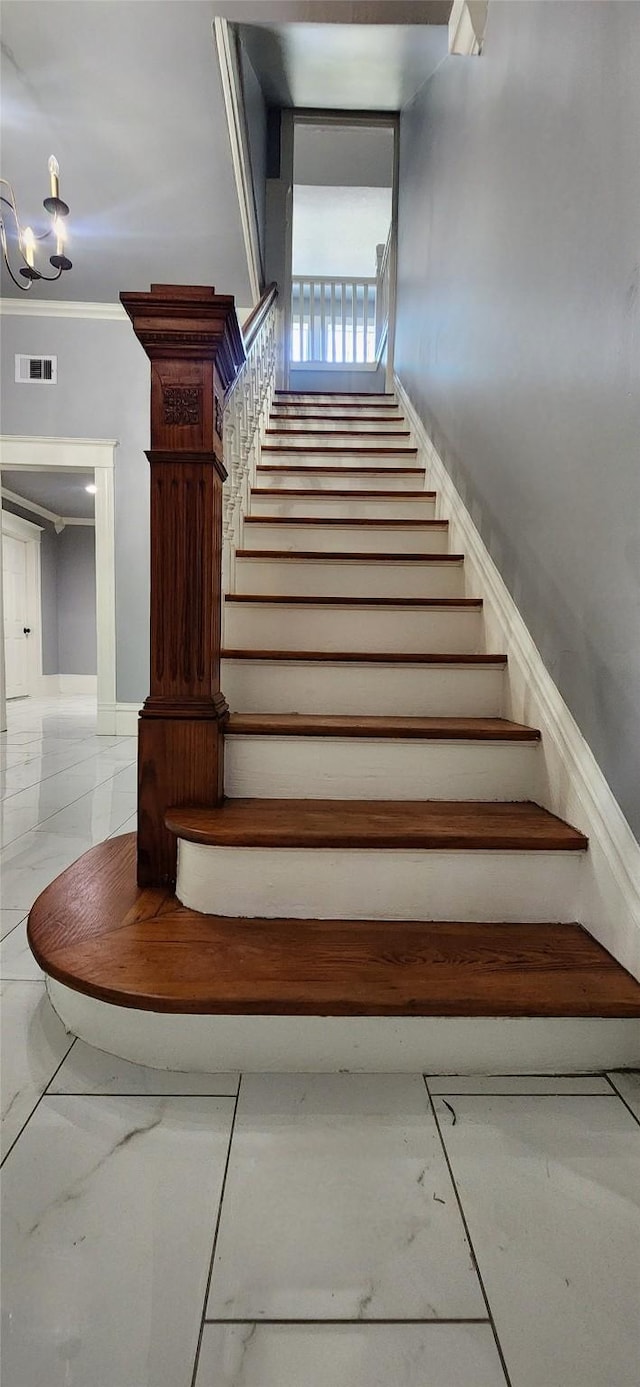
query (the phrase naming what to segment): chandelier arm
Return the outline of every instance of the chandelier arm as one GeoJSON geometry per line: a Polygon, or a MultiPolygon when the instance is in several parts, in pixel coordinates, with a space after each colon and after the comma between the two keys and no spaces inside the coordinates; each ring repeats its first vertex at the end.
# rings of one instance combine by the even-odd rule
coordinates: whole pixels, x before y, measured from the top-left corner
{"type": "Polygon", "coordinates": [[[4,224],[0,217],[0,240],[4,262],[8,273],[12,281],[21,292],[27,292],[31,289],[33,281],[29,280],[26,284],[21,283],[14,274],[11,267],[8,255],[5,229],[4,224]]]}
{"type": "MultiPolygon", "coordinates": [[[[22,292],[28,292],[38,280],[51,283],[59,281],[63,273],[63,266],[59,265],[56,274],[52,276],[46,275],[39,271],[34,273],[33,278],[25,274],[26,284],[16,277],[10,264],[4,215],[0,214],[0,244],[7,271],[14,285],[22,292]]],[[[0,203],[4,203],[10,210],[14,219],[17,235],[17,252],[27,269],[33,270],[23,248],[23,231],[20,223],[13,186],[7,179],[0,177],[0,186],[4,186],[8,193],[8,197],[0,193],[0,203]]],[[[50,225],[42,234],[32,233],[32,241],[41,242],[52,236],[54,231],[54,225],[50,225]]],[[[65,204],[59,203],[58,210],[63,207],[65,216],[68,210],[65,204]]],[[[53,217],[55,210],[47,208],[53,217]]],[[[69,261],[64,268],[71,268],[69,261]]]]}

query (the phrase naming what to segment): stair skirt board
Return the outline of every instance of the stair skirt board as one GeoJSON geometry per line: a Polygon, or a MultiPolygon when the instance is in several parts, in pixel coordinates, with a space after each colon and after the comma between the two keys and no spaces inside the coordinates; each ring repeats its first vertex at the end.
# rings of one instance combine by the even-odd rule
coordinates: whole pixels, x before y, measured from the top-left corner
{"type": "Polygon", "coordinates": [[[410,652],[476,653],[481,651],[484,637],[481,607],[448,606],[411,608],[401,606],[381,607],[373,603],[348,607],[279,603],[226,600],[224,613],[224,645],[232,648],[255,649],[285,649],[365,652],[369,651],[410,652]]]}
{"type": "Polygon", "coordinates": [[[416,497],[411,493],[392,495],[387,491],[376,497],[362,495],[355,491],[346,496],[333,492],[311,492],[307,495],[295,495],[293,489],[289,489],[291,494],[286,494],[282,491],[252,491],[250,503],[252,516],[281,516],[286,519],[299,517],[348,519],[417,520],[435,518],[435,500],[425,493],[416,497]]]}
{"type": "Polygon", "coordinates": [[[583,854],[573,851],[368,849],[227,847],[196,843],[179,838],[176,896],[188,908],[210,914],[241,917],[329,919],[444,920],[550,922],[575,918],[583,854]]]}
{"type": "Polygon", "coordinates": [[[325,472],[311,466],[303,468],[284,466],[270,471],[262,467],[256,469],[256,484],[259,489],[277,490],[286,489],[296,490],[305,488],[314,491],[321,490],[329,494],[336,490],[349,490],[355,493],[372,490],[393,491],[399,494],[420,489],[424,482],[424,473],[397,468],[394,473],[386,470],[377,474],[362,468],[359,474],[345,466],[341,477],[337,467],[330,465],[325,472]]]}
{"type": "Polygon", "coordinates": [[[240,735],[225,736],[224,793],[231,798],[251,798],[440,799],[514,801],[536,799],[542,769],[538,742],[421,741],[417,740],[240,735]]]}
{"type": "Polygon", "coordinates": [[[506,1018],[478,1017],[421,1017],[313,1016],[170,1014],[114,1005],[76,991],[49,977],[46,986],[53,1006],[68,1031],[98,1049],[150,1068],[199,1073],[258,1072],[351,1072],[467,1074],[574,1074],[639,1066],[640,1044],[637,1018],[532,1017],[506,1018]]]}
{"type": "Polygon", "coordinates": [[[351,523],[323,524],[324,517],[309,520],[308,524],[301,521],[252,516],[244,518],[242,547],[296,551],[320,550],[330,553],[334,551],[414,553],[422,554],[447,553],[449,545],[449,531],[446,522],[440,521],[426,525],[415,523],[399,527],[392,523],[380,525],[351,523]]]}
{"type": "Polygon", "coordinates": [[[251,713],[303,712],[320,714],[422,716],[501,716],[504,704],[505,664],[426,665],[368,663],[342,662],[332,663],[330,654],[323,661],[247,660],[222,657],[221,684],[231,711],[251,713]]]}
{"type": "Polygon", "coordinates": [[[242,594],[306,595],[311,596],[350,596],[368,599],[379,597],[461,597],[465,595],[464,560],[451,561],[456,556],[440,556],[440,562],[409,563],[385,561],[355,562],[351,559],[300,559],[248,557],[238,553],[235,568],[236,592],[242,594]]]}

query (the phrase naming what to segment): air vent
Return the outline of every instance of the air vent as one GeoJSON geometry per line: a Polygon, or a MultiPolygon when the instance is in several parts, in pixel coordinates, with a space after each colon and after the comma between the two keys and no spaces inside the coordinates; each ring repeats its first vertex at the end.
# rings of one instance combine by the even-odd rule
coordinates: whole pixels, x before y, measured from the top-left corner
{"type": "Polygon", "coordinates": [[[15,380],[19,383],[34,383],[52,385],[57,384],[57,356],[32,356],[20,354],[15,355],[15,380]]]}

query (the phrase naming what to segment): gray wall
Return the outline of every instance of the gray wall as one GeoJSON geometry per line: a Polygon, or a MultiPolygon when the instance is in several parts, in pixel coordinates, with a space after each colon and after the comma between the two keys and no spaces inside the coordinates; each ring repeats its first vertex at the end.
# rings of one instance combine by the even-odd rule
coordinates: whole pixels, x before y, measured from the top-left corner
{"type": "Polygon", "coordinates": [[[393,179],[394,130],[381,126],[351,126],[332,123],[323,126],[297,121],[295,126],[294,179],[295,184],[355,187],[391,187],[393,179]]]}
{"type": "Polygon", "coordinates": [[[96,590],[95,531],[92,526],[67,527],[57,538],[58,660],[58,673],[63,674],[91,675],[97,672],[96,631],[96,590]]]}
{"type": "Polygon", "coordinates": [[[81,320],[8,316],[4,318],[1,347],[3,384],[2,427],[4,433],[42,436],[117,439],[115,480],[116,528],[116,661],[118,701],[141,702],[148,694],[149,642],[149,475],[144,449],[149,446],[149,364],[127,321],[81,320]],[[58,386],[19,385],[14,382],[13,356],[15,352],[58,354],[58,386]]]}
{"type": "MultiPolygon", "coordinates": [[[[41,556],[41,623],[42,645],[42,674],[53,675],[60,673],[59,656],[58,626],[57,558],[58,554],[58,538],[52,526],[43,521],[40,550],[41,556]]],[[[95,583],[95,563],[94,565],[94,585],[95,583]]],[[[95,626],[95,607],[94,609],[94,628],[95,626]]],[[[22,513],[27,518],[26,512],[22,513]]]]}
{"type": "Polygon", "coordinates": [[[546,662],[636,833],[640,831],[640,408],[638,389],[640,201],[640,23],[637,3],[490,2],[484,53],[480,59],[450,58],[402,115],[400,155],[399,292],[396,368],[424,420],[431,420],[445,460],[546,662]]]}

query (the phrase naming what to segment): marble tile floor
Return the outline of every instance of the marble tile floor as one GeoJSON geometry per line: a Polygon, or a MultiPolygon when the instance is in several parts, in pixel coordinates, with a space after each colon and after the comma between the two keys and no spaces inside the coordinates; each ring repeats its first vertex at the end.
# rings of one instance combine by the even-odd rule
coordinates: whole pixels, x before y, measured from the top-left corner
{"type": "MultiPolygon", "coordinates": [[[[143,1069],[72,1040],[55,1017],[25,941],[25,915],[40,884],[101,836],[131,829],[131,802],[115,782],[134,764],[134,739],[119,739],[103,751],[96,744],[89,700],[52,700],[45,708],[12,706],[8,748],[47,744],[42,796],[16,808],[36,806],[40,815],[6,846],[2,866],[13,886],[1,920],[3,1169],[1,1381],[4,1387],[503,1387],[635,1387],[640,1380],[640,1074],[466,1078],[430,1075],[185,1075],[143,1069]],[[80,758],[51,771],[59,752],[80,758]]],[[[9,789],[7,803],[26,789],[9,789]]]]}

